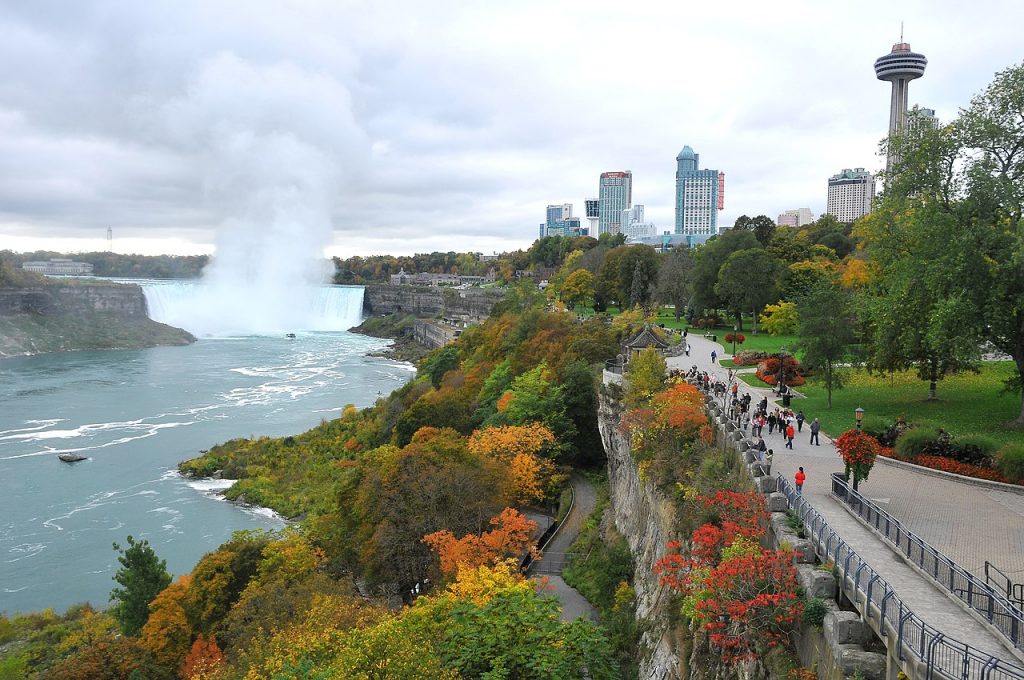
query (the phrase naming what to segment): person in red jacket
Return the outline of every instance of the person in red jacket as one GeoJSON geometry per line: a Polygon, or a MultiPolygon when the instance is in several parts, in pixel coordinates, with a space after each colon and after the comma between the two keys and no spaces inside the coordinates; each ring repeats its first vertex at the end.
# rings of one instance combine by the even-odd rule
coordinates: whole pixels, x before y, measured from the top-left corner
{"type": "Polygon", "coordinates": [[[795,484],[797,492],[800,493],[802,492],[802,488],[806,479],[803,467],[799,467],[795,475],[795,484]]]}
{"type": "Polygon", "coordinates": [[[792,450],[793,448],[793,442],[795,435],[795,430],[793,424],[789,423],[785,429],[786,443],[786,447],[792,450]]]}

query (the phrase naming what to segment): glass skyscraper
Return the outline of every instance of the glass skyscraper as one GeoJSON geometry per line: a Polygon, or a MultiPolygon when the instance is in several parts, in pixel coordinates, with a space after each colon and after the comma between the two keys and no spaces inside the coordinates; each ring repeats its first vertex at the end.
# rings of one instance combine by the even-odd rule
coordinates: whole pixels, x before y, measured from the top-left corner
{"type": "Polygon", "coordinates": [[[598,204],[598,235],[606,233],[617,234],[622,232],[621,216],[623,211],[632,207],[631,198],[632,175],[630,171],[603,172],[600,177],[598,204]]]}
{"type": "Polygon", "coordinates": [[[699,156],[687,144],[677,156],[675,233],[706,238],[717,234],[717,213],[724,208],[724,174],[716,170],[700,170],[699,165],[699,156]]]}

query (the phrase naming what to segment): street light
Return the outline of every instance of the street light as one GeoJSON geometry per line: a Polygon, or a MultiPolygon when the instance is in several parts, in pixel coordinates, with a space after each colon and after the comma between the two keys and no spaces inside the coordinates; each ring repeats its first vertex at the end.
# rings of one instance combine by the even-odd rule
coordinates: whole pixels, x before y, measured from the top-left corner
{"type": "Polygon", "coordinates": [[[856,428],[859,435],[861,432],[862,427],[862,423],[864,416],[865,410],[859,406],[855,411],[856,428]]]}
{"type": "Polygon", "coordinates": [[[783,394],[784,380],[784,369],[785,347],[780,345],[779,360],[778,394],[781,396],[783,394]]]}
{"type": "Polygon", "coordinates": [[[733,351],[732,353],[735,357],[736,351],[736,344],[737,340],[736,336],[738,332],[738,324],[734,324],[733,335],[733,351]]]}

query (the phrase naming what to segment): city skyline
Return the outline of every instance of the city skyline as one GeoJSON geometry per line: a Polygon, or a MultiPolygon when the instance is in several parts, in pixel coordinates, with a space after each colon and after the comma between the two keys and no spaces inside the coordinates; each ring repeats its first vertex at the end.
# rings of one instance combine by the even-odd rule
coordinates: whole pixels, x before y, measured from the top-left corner
{"type": "Polygon", "coordinates": [[[674,223],[672,154],[688,142],[729,175],[729,197],[718,224],[727,227],[742,213],[776,215],[796,205],[824,213],[823,180],[844,167],[883,168],[876,146],[886,134],[891,95],[870,68],[899,38],[900,20],[907,22],[903,39],[928,56],[928,72],[908,99],[948,120],[1000,70],[1020,61],[1012,37],[1024,9],[1009,1],[937,8],[923,0],[898,7],[871,1],[855,13],[804,2],[770,7],[748,2],[724,8],[640,8],[613,21],[568,2],[468,9],[444,2],[428,13],[407,2],[341,8],[332,3],[305,2],[300,13],[261,3],[205,12],[202,3],[77,3],[58,12],[46,4],[5,5],[0,16],[0,249],[106,250],[106,231],[112,226],[116,252],[210,253],[224,222],[259,219],[281,203],[277,194],[247,196],[279,167],[324,169],[318,177],[296,172],[286,180],[309,184],[328,218],[327,253],[339,255],[464,250],[491,252],[525,247],[537,236],[537,214],[560,197],[580,205],[594,193],[594,176],[608,169],[631,168],[634,196],[661,231],[674,223]],[[644,36],[645,49],[610,55],[584,48],[625,32],[644,36]],[[680,42],[720,55],[715,69],[694,70],[673,46],[680,42]],[[554,19],[581,48],[565,50],[535,35],[534,26],[554,19]],[[600,85],[611,77],[630,85],[630,97],[609,98],[600,85]],[[558,90],[560,107],[544,105],[558,90]],[[694,92],[706,93],[699,106],[692,106],[694,92]]]}

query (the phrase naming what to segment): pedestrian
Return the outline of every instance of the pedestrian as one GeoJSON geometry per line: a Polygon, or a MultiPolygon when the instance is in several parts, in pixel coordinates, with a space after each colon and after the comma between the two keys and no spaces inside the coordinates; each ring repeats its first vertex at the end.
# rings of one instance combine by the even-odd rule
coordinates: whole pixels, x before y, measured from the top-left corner
{"type": "Polygon", "coordinates": [[[802,488],[806,479],[803,467],[799,467],[795,475],[795,483],[796,489],[798,494],[802,492],[802,488]]]}
{"type": "Polygon", "coordinates": [[[738,395],[738,384],[734,382],[732,385],[731,390],[733,398],[736,399],[738,395]]]}
{"type": "Polygon", "coordinates": [[[801,409],[796,416],[797,427],[797,431],[799,434],[802,430],[802,426],[805,420],[805,415],[801,409]]]}
{"type": "MultiPolygon", "coordinates": [[[[688,328],[684,328],[682,337],[683,337],[684,341],[687,337],[688,333],[688,328]]],[[[687,347],[689,347],[688,344],[687,347]]]]}
{"type": "Polygon", "coordinates": [[[786,443],[786,447],[792,450],[793,448],[793,442],[795,435],[795,430],[793,424],[787,424],[785,431],[786,443]]]}
{"type": "Polygon", "coordinates": [[[688,341],[685,345],[685,355],[688,357],[690,355],[691,347],[688,341]]]}
{"type": "Polygon", "coordinates": [[[769,435],[773,433],[775,427],[779,424],[777,416],[774,410],[767,418],[767,422],[769,430],[769,435]]]}
{"type": "Polygon", "coordinates": [[[819,434],[820,430],[820,423],[818,418],[815,418],[810,425],[810,443],[815,444],[820,446],[819,434]]]}
{"type": "Polygon", "coordinates": [[[711,362],[714,364],[716,361],[717,357],[717,353],[714,349],[711,352],[711,362]]]}
{"type": "Polygon", "coordinates": [[[773,459],[773,450],[769,448],[765,457],[765,475],[770,475],[773,459]]]}
{"type": "Polygon", "coordinates": [[[758,445],[757,443],[758,458],[759,460],[763,459],[765,453],[768,449],[766,444],[763,438],[759,438],[758,445]]]}

